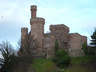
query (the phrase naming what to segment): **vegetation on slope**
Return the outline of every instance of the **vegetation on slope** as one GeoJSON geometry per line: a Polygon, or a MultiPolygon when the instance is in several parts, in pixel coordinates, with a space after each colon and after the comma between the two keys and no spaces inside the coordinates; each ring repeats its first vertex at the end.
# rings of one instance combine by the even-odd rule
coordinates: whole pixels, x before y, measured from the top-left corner
{"type": "Polygon", "coordinates": [[[52,62],[51,59],[35,59],[37,60],[33,60],[33,64],[31,64],[31,66],[28,70],[28,72],[31,72],[31,69],[35,70],[33,71],[36,72],[45,72],[49,70],[54,70],[58,68],[54,65],[56,64],[52,62]]]}
{"type": "Polygon", "coordinates": [[[67,69],[71,72],[92,72],[89,68],[87,64],[89,60],[89,56],[84,56],[82,57],[71,57],[71,63],[69,67],[67,69]]]}
{"type": "MultiPolygon", "coordinates": [[[[66,68],[64,72],[92,72],[92,69],[87,65],[89,64],[87,64],[89,60],[89,56],[84,56],[82,57],[71,57],[71,63],[68,68],[66,68]]],[[[35,70],[33,72],[54,72],[59,69],[55,64],[56,63],[52,62],[52,59],[35,59],[37,60],[33,60],[33,64],[31,64],[30,69],[29,67],[28,72],[32,72],[32,70],[35,70]]],[[[59,72],[59,71],[58,70],[58,72],[59,72]]]]}

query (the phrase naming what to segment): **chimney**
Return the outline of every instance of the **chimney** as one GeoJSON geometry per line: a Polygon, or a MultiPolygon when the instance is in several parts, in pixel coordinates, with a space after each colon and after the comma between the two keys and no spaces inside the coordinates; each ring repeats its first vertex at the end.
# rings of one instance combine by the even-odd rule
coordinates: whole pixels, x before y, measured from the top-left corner
{"type": "Polygon", "coordinates": [[[31,18],[35,18],[36,16],[37,6],[36,5],[32,5],[31,8],[31,18]]]}

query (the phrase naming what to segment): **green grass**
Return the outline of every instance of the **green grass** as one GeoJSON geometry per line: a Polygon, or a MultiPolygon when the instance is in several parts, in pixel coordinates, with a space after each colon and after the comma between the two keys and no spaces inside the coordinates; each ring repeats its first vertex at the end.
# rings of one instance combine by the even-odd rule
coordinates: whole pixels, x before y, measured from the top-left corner
{"type": "Polygon", "coordinates": [[[79,65],[82,63],[87,63],[89,60],[88,56],[84,56],[82,57],[71,57],[71,64],[76,65],[80,64],[79,65]]]}
{"type": "MultiPolygon", "coordinates": [[[[53,63],[51,59],[35,59],[37,60],[33,60],[33,62],[30,67],[28,71],[28,72],[32,72],[31,68],[32,70],[33,68],[34,72],[48,72],[46,71],[50,72],[52,71],[53,72],[52,70],[56,70],[59,68],[54,64],[56,63],[53,63]],[[49,70],[50,70],[51,71],[49,71],[49,70]]],[[[89,61],[89,57],[88,56],[84,56],[82,57],[71,57],[71,62],[68,68],[64,69],[67,71],[65,72],[92,72],[90,71],[92,70],[87,67],[83,65],[87,65],[85,64],[89,61]]]]}
{"type": "Polygon", "coordinates": [[[71,57],[71,63],[69,67],[67,68],[65,68],[71,72],[91,72],[91,71],[87,66],[86,68],[86,64],[89,60],[89,56],[85,56],[81,57],[71,57]]]}
{"type": "MultiPolygon", "coordinates": [[[[49,70],[53,70],[57,68],[55,64],[55,63],[52,62],[51,59],[35,59],[37,60],[33,60],[33,64],[31,64],[31,66],[34,70],[34,72],[45,72],[49,70]]],[[[29,70],[30,72],[30,69],[29,70]]]]}

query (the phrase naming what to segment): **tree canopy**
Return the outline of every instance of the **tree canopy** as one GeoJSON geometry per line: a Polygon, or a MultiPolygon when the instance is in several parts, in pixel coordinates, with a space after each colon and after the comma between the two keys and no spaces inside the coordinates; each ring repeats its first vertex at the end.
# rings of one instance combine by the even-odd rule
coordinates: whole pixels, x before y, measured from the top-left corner
{"type": "Polygon", "coordinates": [[[12,69],[15,62],[16,57],[14,51],[14,50],[12,46],[9,42],[5,41],[4,40],[1,44],[0,42],[0,50],[2,57],[0,59],[0,63],[1,69],[0,67],[0,72],[11,72],[12,69]]]}

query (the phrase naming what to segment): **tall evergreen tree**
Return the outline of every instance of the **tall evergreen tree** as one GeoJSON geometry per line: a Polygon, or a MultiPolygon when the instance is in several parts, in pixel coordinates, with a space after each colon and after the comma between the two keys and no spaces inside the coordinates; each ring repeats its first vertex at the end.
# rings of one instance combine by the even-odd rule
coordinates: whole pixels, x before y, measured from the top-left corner
{"type": "Polygon", "coordinates": [[[96,27],[95,30],[93,33],[93,35],[91,35],[91,40],[92,38],[90,45],[91,43],[91,47],[89,51],[90,51],[91,56],[90,61],[95,69],[96,67],[96,27]]]}
{"type": "Polygon", "coordinates": [[[91,40],[92,38],[90,45],[91,43],[91,49],[90,50],[92,54],[96,55],[96,28],[95,31],[94,31],[92,36],[91,34],[91,40]]]}

